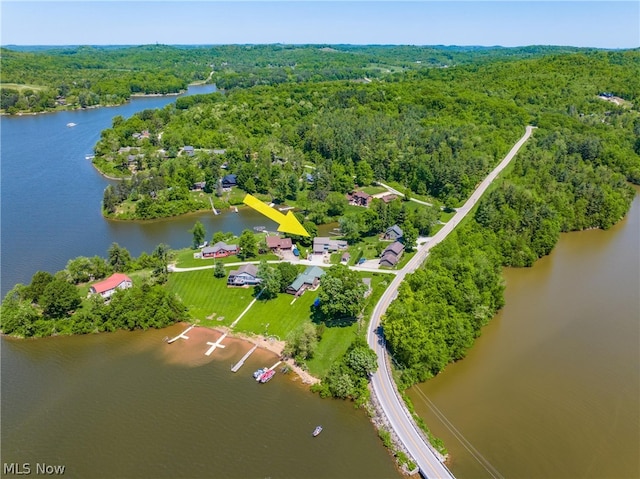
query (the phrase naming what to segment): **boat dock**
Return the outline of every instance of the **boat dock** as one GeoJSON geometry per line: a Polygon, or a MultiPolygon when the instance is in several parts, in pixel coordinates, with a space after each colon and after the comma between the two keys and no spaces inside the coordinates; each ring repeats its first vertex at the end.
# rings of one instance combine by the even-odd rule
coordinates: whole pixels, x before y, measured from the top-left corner
{"type": "Polygon", "coordinates": [[[210,196],[209,198],[210,202],[214,215],[218,215],[219,213],[215,208],[212,200],[210,196]]]}
{"type": "Polygon", "coordinates": [[[174,342],[179,339],[189,339],[189,337],[185,335],[187,334],[185,333],[189,332],[193,327],[194,329],[195,325],[191,325],[184,331],[179,335],[173,338],[167,340],[167,343],[170,344],[174,342]]]}
{"type": "Polygon", "coordinates": [[[205,343],[211,346],[205,353],[206,356],[210,356],[215,349],[218,348],[225,348],[225,346],[220,343],[226,338],[227,334],[228,333],[224,333],[215,343],[209,342],[205,343]]]}
{"type": "Polygon", "coordinates": [[[256,343],[253,348],[248,351],[240,360],[240,361],[233,366],[231,370],[234,373],[238,371],[253,352],[257,349],[258,345],[256,343]]]}
{"type": "Polygon", "coordinates": [[[278,361],[278,362],[274,364],[274,365],[267,369],[269,370],[273,370],[279,365],[283,362],[282,361],[278,361]]]}

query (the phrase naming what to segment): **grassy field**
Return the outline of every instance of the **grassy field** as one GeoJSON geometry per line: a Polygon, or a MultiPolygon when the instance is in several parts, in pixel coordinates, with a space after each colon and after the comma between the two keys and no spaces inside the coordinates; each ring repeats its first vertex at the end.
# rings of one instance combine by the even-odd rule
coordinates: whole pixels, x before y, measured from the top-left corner
{"type": "Polygon", "coordinates": [[[307,291],[291,304],[295,296],[284,293],[279,294],[277,298],[266,301],[259,299],[234,328],[238,331],[273,336],[277,336],[280,340],[284,340],[289,332],[306,322],[310,321],[312,303],[317,297],[317,291],[307,291]]]}
{"type": "Polygon", "coordinates": [[[19,84],[13,83],[0,83],[0,89],[11,89],[21,91],[26,90],[41,91],[47,89],[47,87],[38,85],[19,84]]]}
{"type": "Polygon", "coordinates": [[[212,269],[204,270],[170,274],[167,284],[168,289],[175,293],[189,309],[191,316],[195,319],[199,320],[199,324],[206,326],[230,325],[249,304],[253,300],[254,288],[227,288],[225,279],[214,278],[212,269]]]}
{"type": "MultiPolygon", "coordinates": [[[[245,309],[253,299],[254,288],[227,288],[225,280],[214,278],[212,269],[170,274],[167,286],[169,290],[177,294],[188,308],[192,317],[205,327],[229,326],[245,309]]],[[[234,328],[237,332],[275,337],[284,341],[289,333],[303,324],[312,321],[312,306],[318,295],[318,291],[308,291],[294,301],[292,295],[281,293],[278,297],[268,301],[260,300],[256,301],[234,328]]],[[[391,279],[384,274],[359,272],[361,278],[372,278],[372,291],[365,305],[364,313],[365,321],[360,323],[355,322],[346,326],[325,327],[314,358],[306,364],[311,374],[318,377],[324,376],[335,361],[344,354],[357,334],[362,334],[374,306],[391,279]]]]}

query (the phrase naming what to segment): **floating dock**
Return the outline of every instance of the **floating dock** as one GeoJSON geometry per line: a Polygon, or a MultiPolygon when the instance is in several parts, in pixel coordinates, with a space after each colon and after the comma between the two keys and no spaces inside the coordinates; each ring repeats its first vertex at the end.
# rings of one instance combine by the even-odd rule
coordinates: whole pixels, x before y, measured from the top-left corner
{"type": "Polygon", "coordinates": [[[220,343],[226,338],[227,334],[228,333],[224,333],[215,343],[209,342],[205,343],[211,346],[205,353],[206,356],[210,356],[216,348],[225,348],[225,346],[220,343]]]}
{"type": "Polygon", "coordinates": [[[212,200],[210,196],[209,198],[210,202],[214,215],[218,215],[219,213],[215,208],[212,200]]]}
{"type": "Polygon", "coordinates": [[[276,368],[276,367],[282,363],[282,361],[278,361],[278,362],[274,364],[274,365],[267,369],[272,370],[276,368]]]}
{"type": "Polygon", "coordinates": [[[189,332],[193,327],[194,329],[195,325],[191,325],[184,331],[179,335],[173,338],[167,340],[167,343],[170,344],[174,342],[179,339],[189,339],[189,337],[185,335],[187,334],[185,333],[189,332]]]}
{"type": "Polygon", "coordinates": [[[249,357],[257,348],[257,343],[253,348],[248,351],[240,360],[240,361],[233,366],[231,370],[231,371],[235,373],[236,372],[242,367],[244,363],[249,357]]]}

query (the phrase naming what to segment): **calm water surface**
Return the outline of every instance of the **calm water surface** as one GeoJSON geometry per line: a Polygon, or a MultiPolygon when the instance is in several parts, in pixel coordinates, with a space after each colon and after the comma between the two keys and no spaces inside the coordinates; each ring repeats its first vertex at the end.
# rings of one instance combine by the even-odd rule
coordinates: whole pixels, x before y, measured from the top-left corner
{"type": "Polygon", "coordinates": [[[274,365],[276,358],[273,354],[258,349],[237,374],[232,373],[229,367],[249,349],[248,343],[226,339],[226,348],[206,357],[207,341],[215,340],[220,334],[203,328],[190,331],[188,340],[167,345],[162,339],[167,335],[177,335],[185,326],[177,325],[167,329],[21,341],[2,338],[2,461],[34,464],[42,462],[66,466],[65,477],[84,478],[251,478],[398,478],[399,474],[364,412],[356,410],[347,402],[321,399],[295,380],[295,374],[284,375],[280,372],[267,384],[257,384],[251,374],[258,367],[274,365]],[[311,434],[317,424],[325,426],[322,434],[314,439],[311,434]]]}
{"type": "MultiPolygon", "coordinates": [[[[2,297],[18,282],[28,283],[36,271],[45,270],[53,273],[64,268],[69,259],[79,256],[107,255],[108,248],[115,241],[137,256],[143,251],[151,252],[161,241],[175,248],[185,247],[191,244],[191,235],[188,231],[197,220],[203,221],[210,238],[215,231],[231,231],[239,235],[243,228],[264,225],[268,227],[276,225],[250,209],[235,213],[227,211],[217,217],[208,212],[176,218],[145,222],[106,221],[100,211],[103,192],[108,183],[85,157],[91,154],[102,130],[110,127],[114,116],[130,117],[135,112],[150,108],[159,108],[174,101],[176,97],[148,97],[133,99],[130,103],[122,106],[47,114],[0,118],[1,198],[1,255],[0,276],[2,297]],[[65,125],[71,122],[78,124],[71,129],[65,125]]],[[[187,94],[208,93],[215,91],[214,85],[190,87],[187,94]]]]}
{"type": "MultiPolygon", "coordinates": [[[[231,478],[400,477],[364,412],[355,410],[351,403],[321,399],[288,375],[279,374],[266,385],[258,385],[250,375],[253,370],[276,362],[271,353],[257,351],[236,375],[229,368],[248,348],[248,344],[226,339],[227,348],[205,357],[207,335],[218,334],[208,330],[192,330],[189,341],[167,345],[162,338],[178,334],[181,324],[167,330],[18,341],[1,337],[1,463],[30,463],[33,474],[37,463],[66,466],[65,477],[91,478],[212,477],[231,478]],[[325,427],[318,439],[310,435],[318,423],[325,427]]],[[[239,235],[242,229],[260,225],[273,226],[265,217],[248,209],[214,216],[206,213],[149,222],[106,221],[99,212],[103,189],[108,183],[85,158],[115,115],[129,116],[139,110],[165,106],[176,97],[138,98],[120,107],[30,116],[1,118],[1,264],[2,296],[18,282],[28,283],[37,270],[57,271],[64,268],[70,257],[104,255],[114,240],[137,255],[163,242],[176,249],[191,243],[190,229],[197,219],[203,221],[210,237],[214,231],[231,231],[239,235]],[[65,126],[70,122],[78,124],[73,129],[65,126]]],[[[215,91],[212,86],[190,88],[189,94],[215,91]]]]}
{"type": "Polygon", "coordinates": [[[453,457],[452,471],[459,478],[493,477],[474,457],[484,457],[505,478],[639,478],[640,472],[640,196],[636,195],[632,208],[626,219],[608,231],[595,230],[563,235],[552,254],[538,261],[531,269],[506,269],[506,306],[486,328],[466,359],[449,367],[439,376],[410,390],[410,396],[418,411],[437,435],[444,439],[453,457]],[[441,411],[456,429],[456,435],[435,414],[432,403],[441,411]],[[464,444],[457,438],[462,436],[468,443],[464,444]]]}

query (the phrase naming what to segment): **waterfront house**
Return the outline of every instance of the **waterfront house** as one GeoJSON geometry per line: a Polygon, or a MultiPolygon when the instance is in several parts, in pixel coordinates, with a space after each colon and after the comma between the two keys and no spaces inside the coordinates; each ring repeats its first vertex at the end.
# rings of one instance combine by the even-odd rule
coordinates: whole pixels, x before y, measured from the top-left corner
{"type": "Polygon", "coordinates": [[[273,253],[283,250],[291,250],[293,246],[291,238],[281,238],[278,236],[272,235],[266,237],[266,244],[268,248],[272,250],[273,253]]]}
{"type": "Polygon", "coordinates": [[[293,295],[298,296],[302,295],[308,288],[312,290],[317,288],[319,284],[321,276],[325,274],[324,270],[317,266],[310,266],[305,269],[305,271],[296,278],[291,285],[287,286],[286,292],[293,295]]]}
{"type": "Polygon", "coordinates": [[[382,252],[381,257],[379,264],[381,266],[393,267],[397,264],[401,255],[404,250],[404,245],[398,241],[391,244],[382,252]]]}
{"type": "Polygon", "coordinates": [[[396,224],[388,228],[384,234],[384,239],[389,240],[396,241],[400,240],[403,236],[403,232],[401,228],[396,224]]]}
{"type": "Polygon", "coordinates": [[[230,188],[236,186],[237,186],[237,175],[233,174],[230,174],[226,175],[222,178],[221,183],[223,188],[230,188]]]}
{"type": "Polygon", "coordinates": [[[132,280],[127,275],[120,273],[115,273],[108,278],[100,282],[93,284],[90,288],[90,294],[99,294],[104,298],[108,298],[114,294],[119,289],[127,289],[132,287],[132,280]]]}
{"type": "Polygon", "coordinates": [[[327,252],[331,253],[336,251],[346,249],[348,245],[347,241],[341,240],[334,240],[327,237],[316,237],[313,241],[313,254],[323,254],[327,252]]]}
{"type": "Polygon", "coordinates": [[[236,245],[229,245],[221,241],[211,246],[206,247],[202,248],[201,253],[201,258],[219,258],[237,254],[239,251],[239,247],[236,245]]]}
{"type": "Polygon", "coordinates": [[[356,206],[369,207],[370,204],[373,198],[372,196],[362,191],[356,191],[346,195],[350,205],[351,204],[356,206]]]}
{"type": "Polygon", "coordinates": [[[257,276],[257,267],[253,264],[246,264],[235,270],[231,271],[227,280],[227,285],[240,287],[245,286],[252,286],[260,283],[262,279],[257,276]]]}

